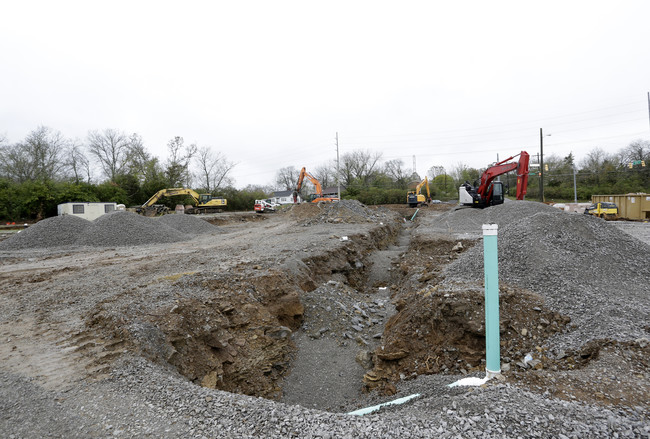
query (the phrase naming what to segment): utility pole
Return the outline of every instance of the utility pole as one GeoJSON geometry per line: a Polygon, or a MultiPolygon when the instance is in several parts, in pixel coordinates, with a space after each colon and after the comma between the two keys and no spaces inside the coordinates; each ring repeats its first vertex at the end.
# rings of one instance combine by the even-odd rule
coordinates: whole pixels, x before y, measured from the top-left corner
{"type": "Polygon", "coordinates": [[[576,178],[576,174],[575,163],[573,166],[573,176],[574,194],[574,203],[578,204],[577,203],[577,191],[576,178]]]}
{"type": "Polygon", "coordinates": [[[413,172],[416,173],[417,173],[416,170],[416,157],[417,156],[413,155],[413,172]]]}
{"type": "Polygon", "coordinates": [[[539,130],[539,176],[540,174],[539,183],[539,201],[544,202],[544,135],[541,128],[539,130]]]}
{"type": "Polygon", "coordinates": [[[338,193],[338,199],[341,200],[340,176],[339,155],[338,133],[339,132],[336,132],[336,141],[337,161],[337,170],[336,177],[338,193]]]}

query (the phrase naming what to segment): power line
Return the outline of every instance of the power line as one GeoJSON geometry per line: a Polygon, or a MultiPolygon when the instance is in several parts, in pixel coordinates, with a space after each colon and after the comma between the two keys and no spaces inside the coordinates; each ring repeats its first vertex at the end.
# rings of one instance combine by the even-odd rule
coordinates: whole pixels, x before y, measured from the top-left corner
{"type": "MultiPolygon", "coordinates": [[[[355,140],[353,139],[375,138],[419,136],[428,136],[447,133],[464,132],[476,130],[495,129],[509,126],[527,124],[544,124],[551,120],[558,119],[563,119],[574,116],[602,111],[607,109],[624,107],[631,105],[638,105],[638,101],[629,103],[592,110],[555,116],[547,118],[525,121],[514,122],[502,124],[492,125],[470,128],[458,128],[447,130],[442,130],[426,133],[414,133],[392,134],[379,136],[375,135],[363,136],[351,136],[350,139],[355,140]]],[[[615,114],[599,116],[594,118],[581,119],[570,123],[582,121],[595,120],[617,115],[638,112],[638,109],[615,114]]],[[[513,130],[508,130],[505,132],[526,130],[530,129],[526,127],[513,130]]]]}

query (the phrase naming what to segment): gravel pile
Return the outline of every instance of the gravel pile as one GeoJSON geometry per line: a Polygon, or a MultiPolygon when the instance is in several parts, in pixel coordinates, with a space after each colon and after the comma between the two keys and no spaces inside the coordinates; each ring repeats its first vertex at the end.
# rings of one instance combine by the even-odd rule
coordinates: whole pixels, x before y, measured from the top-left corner
{"type": "Polygon", "coordinates": [[[180,214],[168,214],[160,217],[156,220],[183,233],[191,235],[196,235],[214,233],[219,233],[221,230],[217,227],[198,217],[190,215],[180,214]]]}
{"type": "MultiPolygon", "coordinates": [[[[499,282],[520,286],[542,295],[548,307],[571,318],[573,328],[569,332],[557,335],[549,341],[557,354],[566,349],[577,348],[594,339],[632,340],[647,337],[648,316],[647,311],[650,306],[650,246],[619,230],[610,223],[591,216],[565,213],[537,203],[520,202],[486,209],[464,209],[448,213],[445,226],[462,233],[481,233],[481,225],[490,222],[499,224],[499,282]]],[[[445,270],[446,282],[456,282],[460,279],[478,282],[483,281],[483,246],[479,244],[464,253],[445,270]]]]}
{"type": "Polygon", "coordinates": [[[389,210],[384,208],[376,209],[371,209],[360,202],[356,200],[342,200],[338,202],[328,203],[318,203],[319,210],[316,215],[301,222],[301,224],[306,226],[315,224],[330,223],[349,223],[370,222],[375,223],[384,221],[385,222],[395,218],[395,214],[389,210]]]}
{"type": "Polygon", "coordinates": [[[511,201],[498,206],[483,209],[468,207],[463,207],[448,211],[436,216],[423,217],[419,219],[426,228],[426,233],[437,232],[454,234],[458,238],[477,238],[482,236],[482,224],[497,224],[501,227],[514,222],[528,218],[533,215],[542,212],[564,213],[552,207],[537,202],[519,201],[511,201]]]}
{"type": "Polygon", "coordinates": [[[25,230],[0,243],[0,251],[10,251],[26,249],[49,248],[68,246],[90,246],[94,247],[115,246],[134,246],[148,244],[161,244],[185,241],[195,235],[219,232],[219,228],[208,223],[201,219],[184,215],[169,215],[159,218],[150,218],[126,211],[116,211],[103,215],[92,222],[75,216],[68,215],[49,218],[39,222],[25,230]]]}
{"type": "Polygon", "coordinates": [[[37,223],[5,240],[0,243],[0,250],[7,251],[37,248],[47,248],[74,245],[79,235],[83,233],[87,230],[93,228],[93,223],[82,218],[69,215],[48,218],[37,223]]]}
{"type": "Polygon", "coordinates": [[[76,242],[78,245],[97,246],[127,246],[147,244],[162,244],[182,241],[188,239],[187,235],[153,218],[146,217],[132,212],[124,211],[115,211],[100,217],[93,221],[93,227],[85,230],[78,238],[76,242]]]}
{"type": "MultiPolygon", "coordinates": [[[[112,380],[69,391],[63,394],[45,393],[25,380],[12,375],[0,374],[0,406],[7,415],[0,417],[0,427],[18,437],[153,437],[198,438],[207,437],[258,438],[509,438],[523,437],[556,438],[647,438],[650,434],[647,416],[640,407],[626,412],[545,397],[504,384],[490,382],[486,387],[447,387],[459,376],[422,376],[415,380],[402,382],[402,393],[388,399],[419,393],[423,396],[403,405],[384,408],[379,412],[361,417],[307,409],[303,407],[198,387],[169,371],[140,359],[122,364],[115,372],[112,380]],[[33,407],[43,411],[26,419],[15,414],[27,412],[33,414],[33,407]]],[[[384,401],[378,398],[368,401],[368,406],[384,401]]]]}
{"type": "Polygon", "coordinates": [[[268,438],[500,438],[508,437],[575,438],[647,437],[650,431],[642,411],[620,412],[545,397],[504,384],[494,383],[482,388],[446,387],[460,377],[448,376],[430,376],[408,381],[401,396],[417,392],[424,396],[406,404],[385,409],[378,413],[361,417],[326,412],[198,387],[165,370],[138,359],[120,367],[112,381],[96,385],[94,391],[69,392],[59,401],[58,413],[65,414],[69,410],[78,416],[68,418],[65,425],[72,434],[68,437],[94,437],[100,429],[106,437],[172,437],[195,438],[209,437],[268,438]],[[89,402],[90,395],[99,395],[89,402]]]}

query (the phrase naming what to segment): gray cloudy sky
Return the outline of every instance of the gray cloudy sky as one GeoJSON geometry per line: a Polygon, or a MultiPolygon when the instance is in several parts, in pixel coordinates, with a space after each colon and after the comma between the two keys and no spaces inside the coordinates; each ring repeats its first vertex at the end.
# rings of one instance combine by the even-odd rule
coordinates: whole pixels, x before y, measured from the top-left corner
{"type": "Polygon", "coordinates": [[[650,1],[634,1],[322,1],[24,1],[0,0],[2,21],[0,28],[0,132],[11,142],[19,141],[39,125],[51,127],[71,138],[84,138],[89,130],[112,128],[142,135],[148,151],[164,159],[167,142],[175,136],[220,151],[237,164],[234,171],[237,186],[272,183],[277,168],[289,166],[312,168],[336,158],[334,139],[338,131],[341,154],[358,148],[382,152],[384,160],[401,159],[411,168],[414,155],[420,175],[435,164],[449,168],[461,162],[477,168],[525,149],[533,155],[539,151],[539,127],[552,136],[545,138],[545,153],[565,155],[572,151],[579,160],[596,146],[613,152],[637,139],[650,139],[647,93],[650,89],[650,1]]]}

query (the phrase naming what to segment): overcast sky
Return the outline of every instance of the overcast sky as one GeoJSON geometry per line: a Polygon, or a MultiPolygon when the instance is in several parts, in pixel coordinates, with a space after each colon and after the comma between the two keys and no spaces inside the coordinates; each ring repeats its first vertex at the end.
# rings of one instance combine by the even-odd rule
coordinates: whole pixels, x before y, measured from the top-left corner
{"type": "Polygon", "coordinates": [[[313,168],[336,158],[335,136],[338,131],[340,154],[357,149],[381,151],[384,160],[401,159],[409,169],[414,161],[421,176],[434,164],[450,168],[459,163],[478,168],[526,149],[532,156],[539,152],[539,129],[544,128],[544,154],[574,155],[580,160],[595,146],[613,152],[637,139],[650,140],[647,93],[650,89],[650,1],[320,1],[26,1],[0,0],[0,132],[11,142],[20,141],[40,124],[84,140],[89,130],[112,128],[141,135],[149,152],[165,159],[168,140],[181,135],[187,143],[213,147],[238,164],[233,172],[237,187],[271,183],[278,168],[289,166],[313,168]]]}

